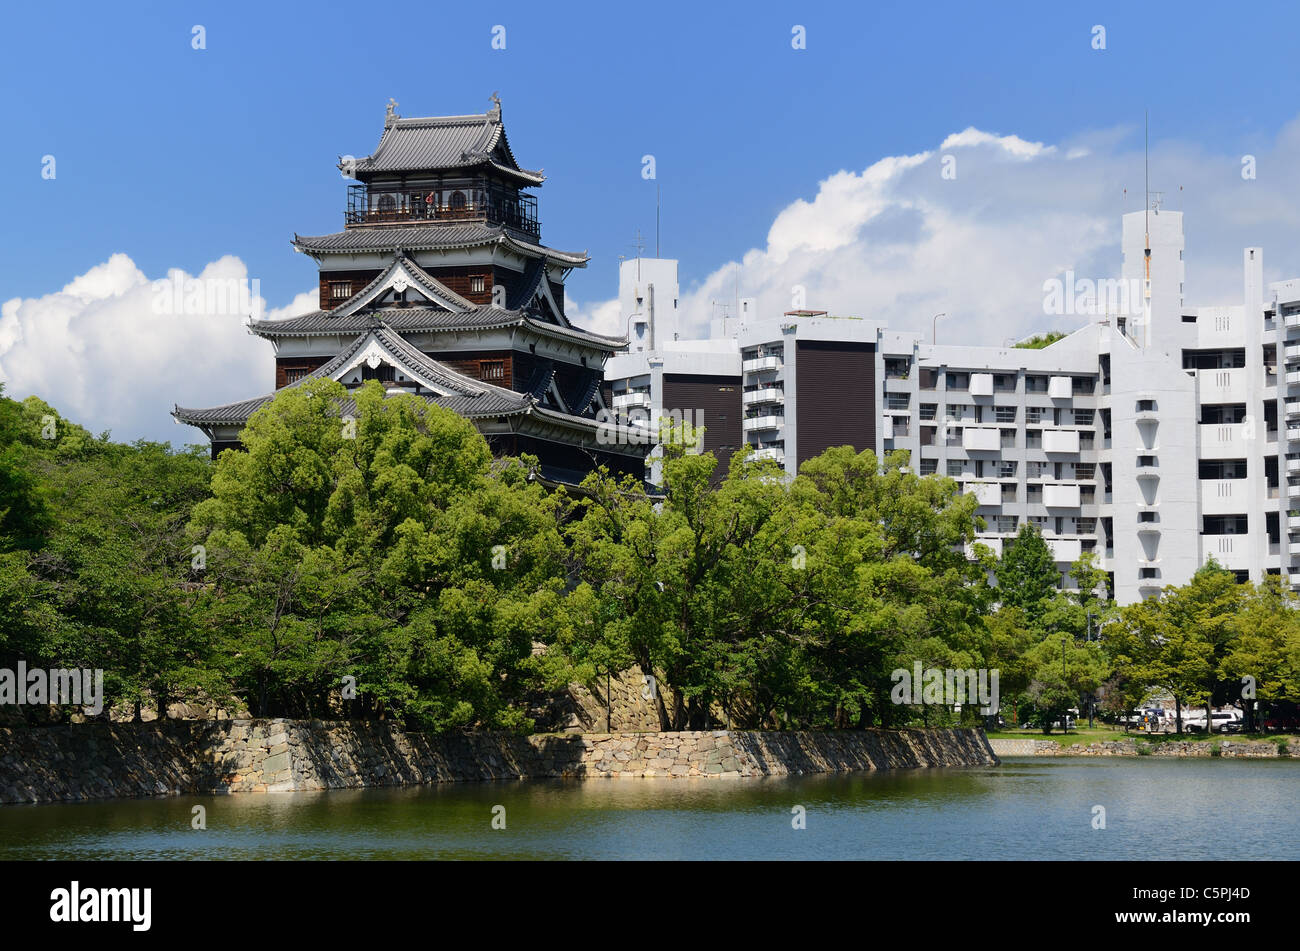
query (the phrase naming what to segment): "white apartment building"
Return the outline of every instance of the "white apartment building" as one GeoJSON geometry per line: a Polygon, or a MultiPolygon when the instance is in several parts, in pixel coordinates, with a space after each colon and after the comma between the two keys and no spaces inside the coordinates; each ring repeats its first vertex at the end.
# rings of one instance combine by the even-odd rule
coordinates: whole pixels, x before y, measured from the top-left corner
{"type": "Polygon", "coordinates": [[[1121,603],[1130,603],[1187,580],[1210,556],[1245,580],[1280,572],[1300,587],[1300,279],[1264,285],[1261,248],[1244,249],[1242,303],[1189,309],[1183,302],[1183,215],[1156,209],[1124,215],[1122,280],[1079,301],[1080,329],[1042,349],[933,345],[917,334],[892,331],[879,322],[801,311],[764,319],[752,314],[752,303],[732,323],[716,322],[710,341],[676,341],[612,359],[606,369],[615,397],[644,387],[652,411],[691,412],[679,383],[698,364],[706,377],[729,378],[738,362],[742,440],[793,474],[802,462],[833,444],[907,451],[918,473],[948,475],[977,497],[985,528],[978,539],[996,552],[1028,520],[1042,529],[1063,576],[1082,551],[1096,551],[1121,603]],[[656,361],[676,367],[677,391],[655,382],[656,361]]]}

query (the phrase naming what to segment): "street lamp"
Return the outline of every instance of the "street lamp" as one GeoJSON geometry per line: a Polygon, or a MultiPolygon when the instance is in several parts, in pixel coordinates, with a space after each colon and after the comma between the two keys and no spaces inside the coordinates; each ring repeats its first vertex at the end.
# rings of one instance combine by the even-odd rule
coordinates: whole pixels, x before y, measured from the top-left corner
{"type": "Polygon", "coordinates": [[[937,325],[937,320],[941,317],[946,317],[946,312],[934,315],[932,319],[932,345],[936,343],[937,325]]]}
{"type": "MultiPolygon", "coordinates": [[[[1088,717],[1089,729],[1093,729],[1094,723],[1095,697],[1095,692],[1090,692],[1088,700],[1088,717]]],[[[1090,643],[1092,639],[1094,615],[1090,610],[1086,615],[1087,619],[1087,625],[1086,642],[1090,643]]]]}

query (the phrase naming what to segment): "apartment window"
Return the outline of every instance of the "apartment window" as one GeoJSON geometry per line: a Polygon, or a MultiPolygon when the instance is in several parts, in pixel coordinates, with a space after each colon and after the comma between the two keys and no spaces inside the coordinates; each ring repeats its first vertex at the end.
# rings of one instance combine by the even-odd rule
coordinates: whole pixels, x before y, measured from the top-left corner
{"type": "Polygon", "coordinates": [[[936,474],[937,470],[937,459],[932,459],[922,458],[920,462],[920,476],[927,476],[936,474]]]}
{"type": "Polygon", "coordinates": [[[910,395],[906,394],[888,393],[886,397],[887,408],[891,410],[906,410],[910,402],[910,395]]]}
{"type": "Polygon", "coordinates": [[[1244,421],[1246,414],[1246,404],[1218,404],[1216,405],[1207,405],[1202,407],[1201,420],[1202,424],[1237,424],[1244,421]]]}
{"type": "Polygon", "coordinates": [[[1017,414],[1015,406],[997,406],[995,409],[995,422],[1000,423],[1015,423],[1017,414]]]}
{"type": "Polygon", "coordinates": [[[962,476],[964,469],[964,462],[961,460],[948,460],[946,467],[947,475],[954,478],[962,476]]]}
{"type": "Polygon", "coordinates": [[[1152,455],[1141,455],[1137,457],[1137,465],[1139,468],[1150,467],[1154,467],[1157,465],[1156,456],[1152,455]]]}
{"type": "Polygon", "coordinates": [[[348,300],[352,295],[352,285],[350,281],[332,281],[328,284],[330,301],[339,302],[348,300]]]}
{"type": "Polygon", "coordinates": [[[1095,393],[1095,379],[1091,377],[1074,377],[1072,383],[1072,392],[1076,395],[1088,395],[1095,393]]]}
{"type": "Polygon", "coordinates": [[[471,293],[483,293],[485,290],[485,278],[482,276],[472,276],[470,280],[470,289],[471,293]]]}
{"type": "Polygon", "coordinates": [[[1092,481],[1095,477],[1095,464],[1075,464],[1074,469],[1074,478],[1081,481],[1092,481]]]}
{"type": "Polygon", "coordinates": [[[1013,484],[1008,485],[1003,485],[1001,489],[1001,501],[1004,503],[1015,503],[1017,495],[1017,487],[1013,484]]]}
{"type": "Polygon", "coordinates": [[[1034,515],[1036,516],[1029,516],[1028,521],[1038,529],[1040,534],[1046,532],[1048,527],[1048,516],[1034,515]]]}
{"type": "Polygon", "coordinates": [[[1095,410],[1089,409],[1075,409],[1073,412],[1073,421],[1075,426],[1091,426],[1094,421],[1095,410]]]}
{"type": "Polygon", "coordinates": [[[1198,474],[1200,479],[1213,479],[1217,480],[1230,479],[1246,479],[1247,471],[1246,459],[1236,460],[1200,460],[1198,467],[1198,474]]]}
{"type": "Polygon", "coordinates": [[[1080,434],[1080,451],[1087,451],[1095,448],[1095,435],[1091,432],[1084,432],[1080,434]]]}
{"type": "Polygon", "coordinates": [[[946,418],[954,420],[959,420],[963,418],[964,408],[963,404],[949,404],[946,408],[946,418]]]}
{"type": "Polygon", "coordinates": [[[484,360],[479,363],[480,370],[479,379],[487,381],[500,381],[505,379],[505,365],[504,361],[498,360],[484,360]]]}
{"type": "Polygon", "coordinates": [[[929,403],[921,403],[919,408],[921,420],[935,420],[937,412],[937,404],[929,403]]]}
{"type": "Polygon", "coordinates": [[[1042,435],[1041,430],[1026,430],[1026,449],[1042,448],[1042,435]]]}
{"type": "Polygon", "coordinates": [[[921,446],[927,446],[934,445],[935,442],[936,428],[932,426],[921,426],[919,429],[919,441],[921,446]]]}
{"type": "Polygon", "coordinates": [[[948,372],[946,376],[946,388],[950,390],[966,391],[969,387],[969,374],[965,373],[952,372],[948,372]]]}
{"type": "Polygon", "coordinates": [[[1150,399],[1137,400],[1136,409],[1137,412],[1153,412],[1156,408],[1156,404],[1154,400],[1150,399]]]}
{"type": "Polygon", "coordinates": [[[1075,520],[1076,528],[1077,534],[1095,534],[1096,530],[1096,518],[1079,518],[1075,520]]]}
{"type": "Polygon", "coordinates": [[[997,476],[1001,479],[1013,479],[1016,475],[1017,463],[1013,461],[1002,460],[997,462],[997,476]]]}
{"type": "Polygon", "coordinates": [[[1222,515],[1220,516],[1204,516],[1203,521],[1204,534],[1217,535],[1235,535],[1248,534],[1248,520],[1246,515],[1222,515]]]}
{"type": "Polygon", "coordinates": [[[1158,578],[1158,569],[1154,567],[1143,567],[1139,569],[1139,577],[1142,579],[1154,579],[1158,578]]]}
{"type": "Polygon", "coordinates": [[[1038,424],[1042,422],[1043,407],[1030,406],[1026,407],[1025,420],[1027,424],[1038,424]]]}
{"type": "Polygon", "coordinates": [[[1149,511],[1138,512],[1138,521],[1141,523],[1152,523],[1156,522],[1156,513],[1149,511]]]}
{"type": "Polygon", "coordinates": [[[1014,392],[1016,389],[1016,376],[1008,374],[996,374],[994,377],[994,388],[996,392],[1014,392]]]}
{"type": "Polygon", "coordinates": [[[1015,448],[1016,442],[1016,430],[1012,429],[1000,429],[1000,444],[1001,448],[1015,448]]]}
{"type": "Polygon", "coordinates": [[[1095,486],[1090,485],[1080,486],[1080,505],[1090,505],[1095,503],[1095,486]]]}
{"type": "Polygon", "coordinates": [[[999,515],[994,519],[995,531],[999,533],[1015,533],[1018,528],[1018,517],[1014,516],[999,515]]]}
{"type": "Polygon", "coordinates": [[[1027,393],[1044,393],[1048,391],[1049,385],[1048,376],[1032,375],[1026,375],[1025,380],[1025,389],[1027,393]]]}
{"type": "Polygon", "coordinates": [[[1042,486],[1035,483],[1027,484],[1027,502],[1032,503],[1042,503],[1042,486]]]}
{"type": "Polygon", "coordinates": [[[1027,463],[1027,477],[1031,479],[1036,479],[1045,477],[1046,473],[1046,463],[1039,461],[1032,461],[1027,463]]]}
{"type": "Polygon", "coordinates": [[[885,373],[886,379],[893,379],[904,380],[908,378],[910,369],[911,362],[909,358],[887,358],[885,361],[885,373]]]}
{"type": "Polygon", "coordinates": [[[923,390],[933,390],[937,387],[937,383],[939,374],[937,370],[933,369],[921,368],[919,375],[919,388],[923,390]]]}

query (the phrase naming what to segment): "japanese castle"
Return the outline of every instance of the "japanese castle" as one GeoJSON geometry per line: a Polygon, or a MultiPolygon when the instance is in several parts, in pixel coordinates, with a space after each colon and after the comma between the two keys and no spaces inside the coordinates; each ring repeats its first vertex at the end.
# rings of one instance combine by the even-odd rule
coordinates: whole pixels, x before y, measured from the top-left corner
{"type": "MultiPolygon", "coordinates": [[[[370,157],[340,160],[339,169],[358,183],[349,185],[344,231],[318,236],[294,236],[294,248],[315,258],[319,266],[319,310],[288,319],[248,321],[250,331],[271,341],[276,353],[275,390],[329,376],[350,389],[376,379],[391,393],[413,393],[472,420],[497,455],[533,454],[540,460],[542,479],[572,485],[598,464],[616,473],[644,474],[645,443],[621,438],[608,420],[604,362],[628,342],[575,328],[565,314],[564,282],[571,269],[587,266],[587,254],[555,250],[542,244],[535,196],[525,192],[543,183],[544,174],[519,167],[503,127],[499,98],[493,104],[485,114],[402,119],[390,99],[382,137],[370,157]]],[[[251,415],[275,397],[272,393],[212,408],[174,408],[173,417],[205,432],[215,454],[240,445],[239,435],[251,415]]]]}

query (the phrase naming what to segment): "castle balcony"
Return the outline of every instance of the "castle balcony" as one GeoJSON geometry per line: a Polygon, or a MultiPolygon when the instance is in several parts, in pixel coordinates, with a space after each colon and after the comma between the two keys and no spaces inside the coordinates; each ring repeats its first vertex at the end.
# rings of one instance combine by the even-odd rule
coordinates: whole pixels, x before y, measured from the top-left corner
{"type": "Polygon", "coordinates": [[[540,236],[536,197],[505,188],[482,178],[459,180],[445,180],[438,185],[425,187],[357,184],[348,186],[348,200],[344,224],[349,228],[370,225],[413,225],[453,221],[480,222],[503,225],[536,238],[540,236]]]}

